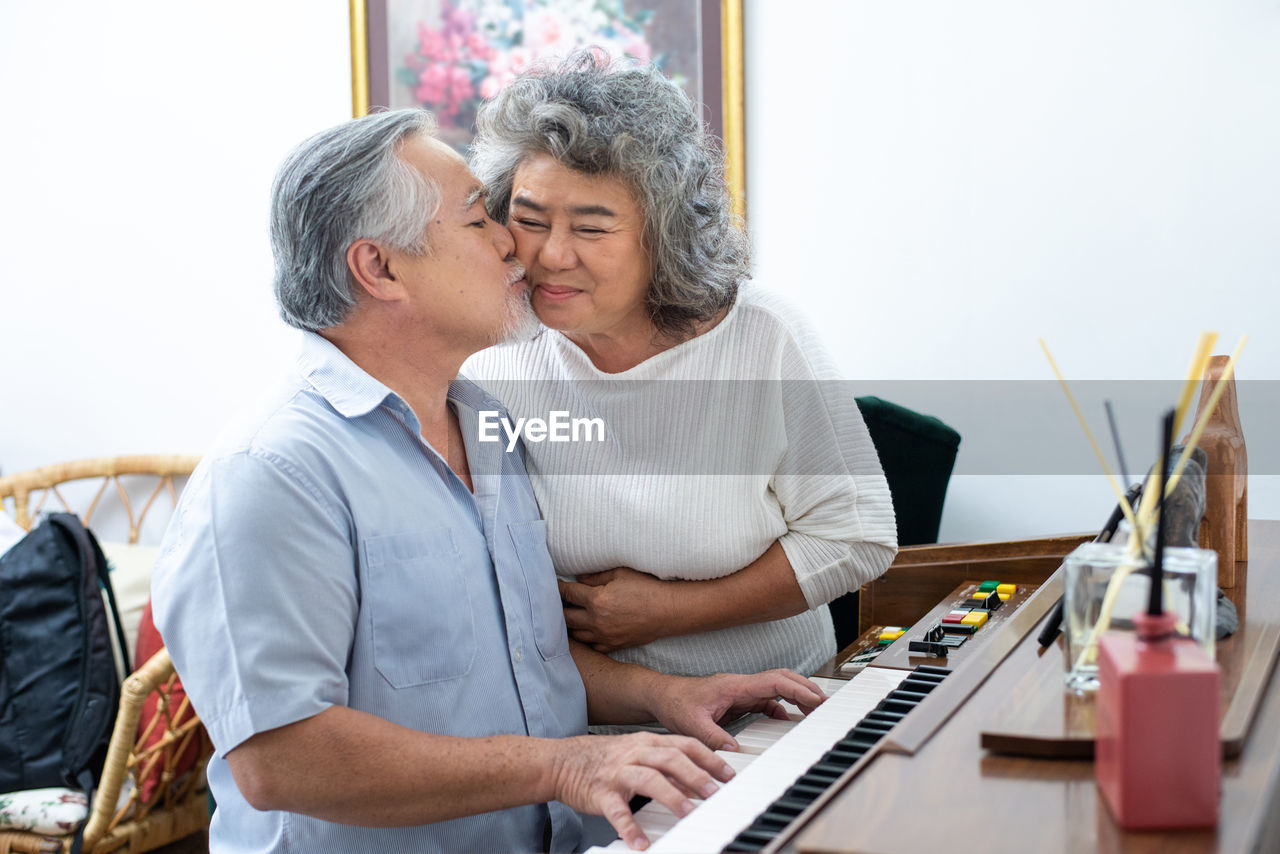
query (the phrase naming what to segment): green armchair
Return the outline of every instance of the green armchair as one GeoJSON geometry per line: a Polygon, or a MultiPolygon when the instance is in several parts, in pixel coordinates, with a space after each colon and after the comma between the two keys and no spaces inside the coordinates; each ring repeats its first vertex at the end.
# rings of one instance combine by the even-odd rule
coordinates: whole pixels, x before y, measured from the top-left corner
{"type": "MultiPolygon", "coordinates": [[[[936,417],[925,415],[874,396],[866,396],[855,399],[877,450],[891,492],[900,546],[937,542],[946,491],[960,443],[960,434],[936,417]]],[[[842,649],[859,636],[858,594],[855,590],[830,603],[838,650],[842,649]]]]}

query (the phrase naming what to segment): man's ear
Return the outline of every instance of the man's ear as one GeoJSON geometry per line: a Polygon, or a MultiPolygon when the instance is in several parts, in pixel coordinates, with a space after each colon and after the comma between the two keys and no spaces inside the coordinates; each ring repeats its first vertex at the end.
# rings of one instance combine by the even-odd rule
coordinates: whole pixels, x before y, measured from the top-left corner
{"type": "Polygon", "coordinates": [[[355,279],[369,296],[378,300],[395,300],[403,295],[402,285],[389,268],[389,257],[386,249],[369,239],[361,239],[352,243],[348,248],[346,255],[347,264],[355,279]]]}

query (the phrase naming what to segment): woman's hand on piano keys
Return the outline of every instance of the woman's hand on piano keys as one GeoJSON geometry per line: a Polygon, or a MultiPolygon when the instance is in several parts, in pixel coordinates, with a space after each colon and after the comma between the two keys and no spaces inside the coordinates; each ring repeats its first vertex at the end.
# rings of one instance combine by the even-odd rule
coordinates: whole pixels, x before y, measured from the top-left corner
{"type": "Polygon", "coordinates": [[[778,700],[787,700],[807,715],[827,698],[817,684],[790,670],[776,669],[754,674],[718,674],[706,677],[667,677],[655,697],[653,712],[657,721],[671,731],[694,737],[713,749],[738,750],[738,743],[720,725],[749,713],[761,713],[777,719],[788,719],[788,714],[778,700]]]}
{"type": "Polygon", "coordinates": [[[641,732],[618,736],[586,736],[554,740],[556,750],[552,768],[554,798],[582,812],[600,815],[606,818],[626,843],[634,849],[645,849],[649,843],[633,816],[628,802],[635,796],[643,795],[661,803],[681,818],[694,808],[693,799],[705,799],[718,789],[717,781],[726,782],[734,775],[733,769],[712,751],[692,738],[641,732]]]}

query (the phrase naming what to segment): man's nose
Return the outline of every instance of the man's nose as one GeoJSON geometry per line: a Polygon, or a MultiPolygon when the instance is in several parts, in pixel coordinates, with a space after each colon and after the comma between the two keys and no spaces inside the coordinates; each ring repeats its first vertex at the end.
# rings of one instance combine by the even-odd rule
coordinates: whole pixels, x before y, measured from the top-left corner
{"type": "Polygon", "coordinates": [[[496,229],[494,241],[496,247],[500,252],[504,259],[510,258],[514,255],[515,247],[515,241],[509,229],[504,225],[498,222],[494,222],[496,229]]]}

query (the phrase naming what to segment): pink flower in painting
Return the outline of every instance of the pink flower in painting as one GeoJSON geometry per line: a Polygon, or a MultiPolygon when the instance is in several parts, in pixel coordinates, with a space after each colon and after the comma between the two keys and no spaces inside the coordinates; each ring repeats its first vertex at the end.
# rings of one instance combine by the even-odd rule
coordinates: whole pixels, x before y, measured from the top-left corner
{"type": "Polygon", "coordinates": [[[457,116],[463,102],[475,96],[475,91],[468,74],[462,68],[440,65],[430,65],[421,72],[418,79],[419,84],[414,94],[419,102],[430,106],[442,116],[457,116]]]}
{"type": "MultiPolygon", "coordinates": [[[[446,52],[446,45],[444,36],[440,31],[427,27],[424,23],[418,22],[419,40],[418,55],[423,59],[438,61],[444,61],[446,52]]],[[[410,56],[410,62],[414,61],[417,57],[410,56]]]]}
{"type": "Polygon", "coordinates": [[[478,90],[480,97],[487,100],[492,98],[510,81],[500,76],[491,74],[483,79],[480,84],[478,90]]]}
{"type": "Polygon", "coordinates": [[[482,98],[489,99],[529,67],[533,60],[533,54],[529,49],[522,47],[513,47],[507,50],[491,49],[488,54],[488,74],[479,85],[479,93],[482,98]]]}
{"type": "Polygon", "coordinates": [[[563,55],[572,50],[577,44],[571,22],[565,19],[558,10],[545,7],[527,11],[524,19],[525,33],[525,44],[539,55],[563,55]]]}
{"type": "Polygon", "coordinates": [[[628,54],[642,61],[653,61],[653,50],[642,32],[648,20],[631,20],[619,0],[527,0],[522,5],[506,0],[439,0],[439,16],[430,24],[423,20],[417,23],[417,44],[396,73],[396,79],[410,90],[418,103],[436,112],[442,127],[469,128],[482,99],[491,98],[531,65],[536,57],[565,55],[580,45],[593,45],[613,55],[628,54]]]}
{"type": "Polygon", "coordinates": [[[624,53],[633,57],[642,62],[649,62],[652,57],[652,49],[648,42],[641,36],[636,36],[627,42],[623,49],[624,53]]]}

